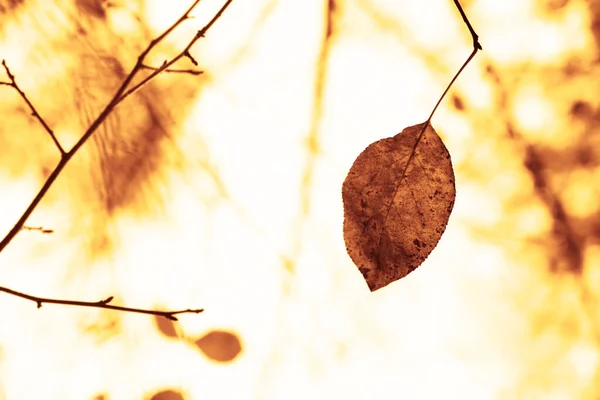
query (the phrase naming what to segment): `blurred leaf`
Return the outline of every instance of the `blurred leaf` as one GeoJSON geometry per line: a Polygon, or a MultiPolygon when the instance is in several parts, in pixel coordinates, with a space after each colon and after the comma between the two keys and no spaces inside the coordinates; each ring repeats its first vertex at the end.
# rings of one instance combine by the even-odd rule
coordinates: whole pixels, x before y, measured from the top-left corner
{"type": "Polygon", "coordinates": [[[372,143],[356,159],[343,183],[342,192],[344,207],[344,237],[348,253],[363,275],[372,292],[409,274],[423,262],[437,244],[444,231],[454,204],[455,196],[454,174],[449,153],[441,139],[428,122],[404,129],[399,135],[372,143]],[[421,133],[426,123],[427,128],[421,133]]]}
{"type": "Polygon", "coordinates": [[[241,343],[237,335],[230,332],[218,330],[214,330],[209,332],[199,339],[194,342],[206,356],[215,361],[224,362],[229,362],[235,359],[241,351],[241,343]]]}
{"type": "Polygon", "coordinates": [[[177,338],[177,332],[174,323],[169,319],[162,316],[154,316],[155,322],[158,329],[161,333],[167,337],[173,338],[177,338]]]}
{"type": "Polygon", "coordinates": [[[150,400],[184,400],[184,399],[183,395],[176,391],[172,390],[163,390],[153,395],[150,400]]]}

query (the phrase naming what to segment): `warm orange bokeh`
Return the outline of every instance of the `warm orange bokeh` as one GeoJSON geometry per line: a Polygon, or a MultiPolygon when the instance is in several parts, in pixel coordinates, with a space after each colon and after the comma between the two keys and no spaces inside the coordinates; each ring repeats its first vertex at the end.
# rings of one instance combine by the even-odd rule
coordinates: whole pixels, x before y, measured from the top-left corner
{"type": "MultiPolygon", "coordinates": [[[[453,157],[458,199],[438,247],[418,270],[372,295],[345,251],[342,232],[341,185],[354,159],[368,144],[425,120],[442,91],[471,51],[471,39],[452,1],[236,1],[192,51],[203,75],[165,73],[125,102],[67,167],[26,225],[54,229],[52,234],[23,230],[0,256],[0,285],[39,296],[97,301],[114,294],[115,304],[152,309],[206,308],[202,315],[182,315],[176,325],[148,316],[93,309],[36,304],[1,293],[0,297],[0,399],[121,399],[162,398],[211,399],[597,399],[600,394],[600,193],[597,46],[597,17],[583,1],[554,2],[475,0],[463,3],[484,49],[465,70],[432,121],[453,157]]],[[[110,97],[149,40],[175,21],[190,4],[155,0],[111,3],[90,0],[26,1],[0,0],[0,55],[66,149],[74,143],[110,97]]],[[[9,231],[59,159],[57,149],[12,88],[0,85],[0,236],[9,231]]],[[[193,13],[149,58],[157,66],[177,53],[220,7],[223,1],[203,0],[193,13]]],[[[178,68],[194,68],[186,58],[178,68]]]]}

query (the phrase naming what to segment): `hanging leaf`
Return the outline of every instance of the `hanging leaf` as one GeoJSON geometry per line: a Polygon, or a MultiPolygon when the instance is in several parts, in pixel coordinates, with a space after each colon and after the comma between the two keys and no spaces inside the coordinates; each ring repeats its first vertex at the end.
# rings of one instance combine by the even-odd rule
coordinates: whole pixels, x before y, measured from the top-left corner
{"type": "Polygon", "coordinates": [[[372,292],[404,277],[415,269],[426,259],[438,242],[445,229],[454,204],[455,194],[454,174],[449,153],[442,141],[429,122],[405,128],[399,135],[372,143],[356,159],[343,183],[342,194],[344,209],[344,237],[348,253],[362,274],[372,292]]]}

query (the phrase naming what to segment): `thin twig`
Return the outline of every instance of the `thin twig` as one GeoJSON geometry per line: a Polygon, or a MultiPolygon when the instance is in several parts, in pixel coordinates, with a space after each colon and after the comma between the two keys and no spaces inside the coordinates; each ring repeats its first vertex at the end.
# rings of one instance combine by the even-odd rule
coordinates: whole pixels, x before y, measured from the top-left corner
{"type": "Polygon", "coordinates": [[[463,9],[458,0],[454,0],[454,2],[464,22],[467,26],[469,30],[473,40],[473,45],[474,49],[476,49],[483,50],[481,45],[478,40],[478,36],[469,21],[463,9]]]}
{"type": "Polygon", "coordinates": [[[188,51],[184,53],[184,56],[189,59],[191,63],[195,66],[196,66],[200,65],[198,63],[192,55],[188,51]]]}
{"type": "Polygon", "coordinates": [[[200,313],[204,311],[204,309],[190,309],[174,311],[159,311],[135,308],[116,306],[109,304],[113,299],[113,295],[107,298],[96,302],[90,302],[61,299],[44,298],[27,294],[3,287],[0,286],[0,291],[35,302],[38,309],[42,307],[43,303],[66,305],[86,307],[100,308],[136,313],[155,315],[164,317],[177,322],[177,318],[173,315],[187,313],[200,313]]]}
{"type": "Polygon", "coordinates": [[[11,72],[5,60],[2,60],[2,64],[11,83],[2,82],[2,84],[10,86],[15,89],[31,110],[32,114],[40,123],[44,128],[49,135],[62,156],[64,156],[65,152],[63,148],[57,139],[52,129],[48,125],[38,112],[34,106],[30,101],[26,95],[20,88],[16,82],[15,77],[11,72]]]}
{"type": "Polygon", "coordinates": [[[37,227],[23,226],[22,230],[33,231],[38,231],[42,233],[43,234],[49,234],[54,233],[54,230],[41,227],[37,227]]]}
{"type": "MultiPolygon", "coordinates": [[[[190,69],[165,69],[164,72],[167,73],[177,73],[195,75],[199,75],[203,74],[203,71],[194,70],[190,69]]],[[[142,68],[155,71],[159,68],[150,66],[144,64],[144,65],[141,66],[142,68]]]]}

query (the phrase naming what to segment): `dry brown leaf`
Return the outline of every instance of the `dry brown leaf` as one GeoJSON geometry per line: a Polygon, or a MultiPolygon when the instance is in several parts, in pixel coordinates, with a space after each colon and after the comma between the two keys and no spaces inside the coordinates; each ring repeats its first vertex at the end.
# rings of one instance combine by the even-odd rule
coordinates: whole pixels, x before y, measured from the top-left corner
{"type": "Polygon", "coordinates": [[[156,315],[154,316],[156,325],[159,331],[165,336],[171,338],[178,338],[177,331],[175,325],[173,321],[165,317],[156,315]]]}
{"type": "Polygon", "coordinates": [[[380,140],[368,146],[356,159],[343,183],[342,192],[344,207],[344,237],[348,254],[362,273],[371,291],[375,291],[409,274],[423,262],[437,244],[446,227],[455,199],[454,174],[449,152],[429,122],[406,128],[398,135],[380,140]]]}
{"type": "Polygon", "coordinates": [[[150,400],[183,400],[185,399],[182,394],[174,390],[173,390],[167,389],[169,390],[164,390],[157,393],[152,396],[150,400]]]}
{"type": "Polygon", "coordinates": [[[199,339],[194,342],[200,350],[209,358],[215,361],[222,362],[231,362],[241,353],[242,349],[241,341],[237,334],[228,331],[220,330],[212,330],[199,339]]]}

